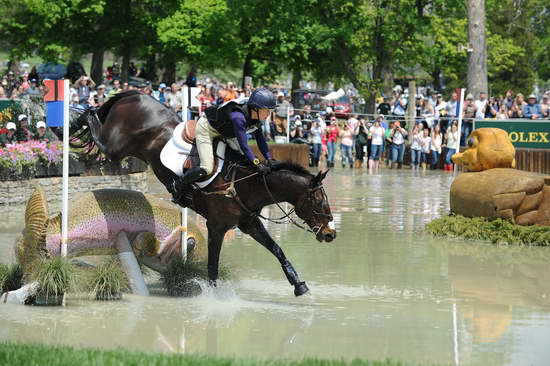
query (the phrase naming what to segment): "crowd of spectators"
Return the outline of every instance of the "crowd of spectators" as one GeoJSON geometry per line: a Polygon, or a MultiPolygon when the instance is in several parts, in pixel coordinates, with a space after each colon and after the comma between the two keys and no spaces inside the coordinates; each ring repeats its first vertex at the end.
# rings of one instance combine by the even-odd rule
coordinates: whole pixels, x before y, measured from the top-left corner
{"type": "MultiPolygon", "coordinates": [[[[451,156],[456,150],[459,141],[463,147],[466,143],[466,138],[472,130],[474,119],[550,119],[550,93],[543,94],[540,98],[533,94],[526,98],[520,93],[515,94],[510,90],[503,96],[488,97],[487,93],[480,93],[476,98],[471,94],[467,94],[463,107],[462,131],[459,135],[457,123],[459,96],[454,91],[446,101],[441,93],[432,92],[425,96],[420,94],[410,101],[407,93],[397,86],[391,97],[379,98],[376,105],[376,115],[365,115],[351,114],[345,118],[336,115],[331,106],[321,111],[312,111],[308,104],[301,110],[294,109],[287,90],[272,87],[277,96],[277,106],[262,128],[267,140],[277,140],[278,136],[286,138],[288,127],[290,142],[310,144],[311,150],[311,166],[317,166],[321,163],[329,167],[334,167],[338,148],[342,167],[361,167],[365,161],[370,171],[377,170],[382,159],[389,168],[401,168],[405,159],[405,151],[409,153],[411,168],[426,167],[436,168],[442,159],[444,170],[452,170],[451,156]],[[414,105],[416,119],[412,131],[404,124],[410,103],[414,105]]],[[[243,89],[230,82],[224,84],[209,78],[198,80],[194,72],[190,72],[185,80],[169,85],[162,82],[156,85],[146,81],[138,83],[121,82],[118,78],[120,71],[117,63],[105,70],[104,84],[96,85],[92,79],[83,74],[72,86],[70,94],[70,105],[84,108],[90,106],[99,107],[109,98],[122,91],[136,89],[155,98],[182,117],[182,87],[186,84],[200,89],[197,99],[200,105],[198,113],[213,105],[218,105],[237,98],[249,96],[253,86],[247,83],[243,89]]],[[[35,72],[17,75],[9,71],[3,78],[0,87],[0,99],[16,99],[26,96],[40,98],[45,91],[35,72]]],[[[19,115],[17,120],[6,124],[0,132],[0,145],[30,139],[55,139],[55,135],[41,120],[29,128],[26,115],[19,115]]],[[[130,76],[139,76],[144,71],[131,64],[129,72],[130,76]]]]}

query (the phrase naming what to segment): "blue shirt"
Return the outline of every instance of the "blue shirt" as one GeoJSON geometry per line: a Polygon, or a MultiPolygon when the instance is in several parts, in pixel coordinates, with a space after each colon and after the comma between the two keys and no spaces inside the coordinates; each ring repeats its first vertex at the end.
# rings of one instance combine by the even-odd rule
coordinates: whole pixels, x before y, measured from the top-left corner
{"type": "Polygon", "coordinates": [[[535,104],[531,105],[532,104],[528,104],[523,107],[523,117],[527,118],[531,118],[534,114],[538,115],[538,119],[542,117],[542,114],[541,109],[539,104],[535,104]]]}
{"type": "MultiPolygon", "coordinates": [[[[256,157],[255,156],[248,145],[247,137],[246,124],[246,120],[243,112],[235,111],[230,114],[234,130],[235,135],[241,149],[249,161],[253,161],[256,157]]],[[[261,129],[257,128],[256,130],[252,132],[257,142],[259,148],[263,156],[267,159],[271,158],[266,140],[261,129]]]]}

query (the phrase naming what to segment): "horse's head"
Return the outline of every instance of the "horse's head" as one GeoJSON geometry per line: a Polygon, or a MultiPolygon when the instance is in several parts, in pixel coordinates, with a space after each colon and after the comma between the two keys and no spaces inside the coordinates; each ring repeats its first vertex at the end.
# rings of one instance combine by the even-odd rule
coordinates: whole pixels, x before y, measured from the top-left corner
{"type": "Polygon", "coordinates": [[[307,190],[303,193],[295,207],[296,214],[305,221],[310,228],[316,235],[316,239],[320,242],[325,241],[330,242],[336,238],[336,232],[333,219],[327,197],[322,182],[329,170],[324,172],[320,172],[310,180],[307,190]]]}

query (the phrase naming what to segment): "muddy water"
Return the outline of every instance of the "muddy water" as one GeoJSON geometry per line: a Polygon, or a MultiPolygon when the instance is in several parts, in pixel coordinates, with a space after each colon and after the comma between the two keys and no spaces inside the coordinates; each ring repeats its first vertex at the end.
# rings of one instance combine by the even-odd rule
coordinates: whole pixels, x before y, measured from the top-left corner
{"type": "MultiPolygon", "coordinates": [[[[550,251],[544,248],[499,248],[483,243],[463,243],[457,240],[436,240],[422,232],[424,224],[448,211],[448,191],[452,178],[442,172],[420,175],[407,171],[387,171],[371,176],[338,170],[327,178],[327,191],[332,203],[338,234],[337,240],[330,245],[317,243],[311,235],[290,226],[270,225],[269,229],[311,289],[311,295],[296,299],[276,261],[266,250],[238,231],[233,233],[222,251],[222,262],[233,272],[233,278],[214,291],[207,290],[199,297],[188,299],[127,296],[123,302],[103,303],[72,301],[64,308],[46,308],[0,305],[0,340],[113,348],[118,346],[141,350],[201,353],[228,356],[299,359],[303,357],[383,359],[387,357],[415,362],[469,365],[550,365],[550,251]]],[[[22,210],[0,208],[4,219],[0,226],[0,258],[12,261],[11,246],[14,238],[21,229],[22,210]]]]}

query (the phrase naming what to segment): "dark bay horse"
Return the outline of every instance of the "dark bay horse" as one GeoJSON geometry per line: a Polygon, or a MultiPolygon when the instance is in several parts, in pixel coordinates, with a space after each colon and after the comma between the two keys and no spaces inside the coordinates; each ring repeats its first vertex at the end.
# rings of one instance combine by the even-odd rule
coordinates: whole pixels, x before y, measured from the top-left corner
{"type": "MultiPolygon", "coordinates": [[[[218,191],[228,188],[230,182],[226,181],[220,173],[204,191],[194,191],[192,209],[207,219],[208,235],[208,274],[211,284],[215,285],[218,275],[219,257],[224,236],[229,229],[236,227],[256,240],[273,254],[278,259],[289,282],[295,287],[294,292],[297,297],[309,291],[305,282],[301,282],[297,273],[280,248],[270,236],[258,216],[262,208],[268,205],[281,202],[287,202],[294,206],[295,213],[303,219],[318,241],[329,242],[336,238],[330,206],[321,182],[329,171],[313,175],[303,168],[293,164],[283,162],[275,166],[273,171],[264,178],[246,166],[237,166],[233,176],[235,196],[220,194],[209,194],[204,192],[218,191]]],[[[179,122],[175,113],[153,98],[137,91],[130,91],[117,94],[111,98],[98,110],[89,109],[83,112],[70,133],[81,141],[81,147],[88,147],[90,152],[95,146],[110,159],[116,161],[128,156],[136,157],[148,163],[152,168],[156,176],[170,192],[176,175],[161,163],[160,154],[179,122]]]]}

